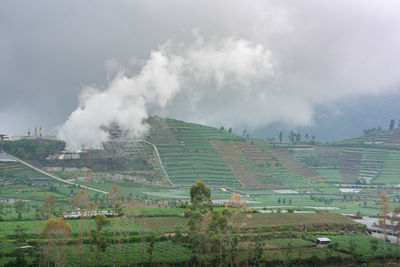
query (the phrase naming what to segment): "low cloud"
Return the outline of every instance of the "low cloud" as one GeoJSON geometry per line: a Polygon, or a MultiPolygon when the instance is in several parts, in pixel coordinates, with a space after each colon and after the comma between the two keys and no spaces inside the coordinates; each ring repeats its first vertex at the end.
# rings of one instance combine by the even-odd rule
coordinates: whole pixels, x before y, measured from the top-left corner
{"type": "MultiPolygon", "coordinates": [[[[84,89],[79,98],[79,107],[70,115],[68,119],[58,130],[58,137],[66,142],[67,149],[76,150],[82,148],[101,148],[103,142],[107,141],[109,137],[108,133],[104,128],[116,123],[133,138],[140,138],[145,135],[149,128],[145,121],[150,111],[156,111],[168,113],[170,109],[179,109],[174,103],[186,100],[188,111],[183,107],[182,112],[196,112],[197,108],[208,98],[211,102],[218,95],[222,95],[228,92],[235,95],[250,94],[273,76],[271,60],[271,53],[262,46],[242,39],[233,38],[205,40],[197,33],[195,41],[190,44],[168,42],[151,52],[150,58],[145,62],[139,73],[129,76],[119,73],[105,90],[89,87],[84,89]]],[[[117,66],[113,62],[112,67],[117,66]]]]}

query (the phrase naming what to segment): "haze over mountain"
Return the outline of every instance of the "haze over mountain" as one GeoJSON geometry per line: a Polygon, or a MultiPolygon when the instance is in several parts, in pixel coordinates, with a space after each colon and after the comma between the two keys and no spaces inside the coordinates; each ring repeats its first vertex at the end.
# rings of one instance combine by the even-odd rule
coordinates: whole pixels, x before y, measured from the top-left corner
{"type": "MultiPolygon", "coordinates": [[[[155,54],[164,55],[167,61],[163,66],[169,77],[174,76],[180,85],[170,95],[163,94],[173,88],[160,80],[165,89],[156,88],[164,97],[146,97],[139,114],[156,114],[216,126],[232,127],[239,136],[245,128],[255,137],[276,137],[280,130],[301,130],[322,140],[335,140],[360,134],[362,129],[380,126],[387,128],[390,119],[400,119],[398,104],[400,97],[400,37],[397,33],[400,23],[400,4],[396,1],[334,1],[330,2],[312,1],[254,1],[250,4],[243,1],[206,1],[198,2],[158,1],[153,2],[101,1],[91,2],[71,1],[56,4],[52,1],[4,1],[0,13],[0,59],[3,63],[0,68],[1,91],[0,104],[0,131],[11,134],[23,134],[29,128],[42,125],[48,130],[63,124],[77,106],[86,107],[81,93],[89,86],[101,94],[112,87],[123,76],[136,81],[155,54]],[[183,59],[185,67],[176,67],[176,58],[183,59]],[[240,54],[236,61],[244,64],[235,66],[233,56],[240,54]],[[262,57],[260,65],[252,64],[262,57]],[[261,69],[258,75],[253,73],[261,69]]],[[[132,121],[132,117],[122,118],[117,113],[107,121],[132,121]]],[[[153,83],[158,73],[152,72],[146,78],[153,83]]],[[[93,105],[101,111],[102,103],[93,105]]],[[[149,87],[144,86],[142,92],[148,92],[149,87]]],[[[117,107],[126,107],[117,101],[117,107]]]]}

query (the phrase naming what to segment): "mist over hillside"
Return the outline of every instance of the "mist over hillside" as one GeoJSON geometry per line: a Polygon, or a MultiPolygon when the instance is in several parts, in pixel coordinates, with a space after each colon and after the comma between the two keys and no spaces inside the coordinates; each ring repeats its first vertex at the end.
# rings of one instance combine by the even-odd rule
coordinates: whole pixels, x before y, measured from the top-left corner
{"type": "Polygon", "coordinates": [[[400,0],[250,0],[151,0],[67,0],[2,0],[0,13],[0,266],[348,266],[400,266],[400,0]]]}
{"type": "Polygon", "coordinates": [[[400,118],[400,111],[398,104],[400,101],[400,94],[384,95],[371,98],[366,97],[354,98],[342,101],[333,107],[328,108],[324,107],[317,108],[315,119],[315,123],[309,127],[293,127],[282,124],[273,124],[267,127],[262,127],[249,131],[253,137],[264,138],[269,138],[273,137],[278,138],[280,130],[286,132],[286,141],[290,130],[299,131],[303,134],[307,133],[311,136],[316,136],[318,140],[325,142],[338,141],[342,139],[355,137],[361,135],[364,129],[370,129],[376,127],[380,127],[383,129],[388,129],[390,124],[390,120],[395,119],[397,123],[400,118]]]}
{"type": "Polygon", "coordinates": [[[48,132],[55,132],[54,128],[63,124],[81,103],[78,96],[89,86],[100,92],[107,90],[115,76],[121,74],[131,78],[137,75],[151,58],[153,53],[163,53],[169,60],[166,66],[172,71],[171,56],[182,57],[198,70],[206,65],[215,75],[199,71],[200,76],[184,75],[178,70],[180,81],[192,81],[181,86],[165,105],[148,107],[147,113],[190,121],[218,127],[222,125],[236,129],[238,134],[246,129],[256,136],[270,137],[283,128],[289,130],[303,129],[312,132],[322,140],[331,141],[361,133],[363,128],[386,126],[383,122],[398,116],[395,104],[381,105],[382,98],[397,101],[399,89],[399,39],[396,33],[399,26],[398,2],[388,0],[386,6],[374,1],[366,5],[361,0],[348,3],[322,3],[318,1],[292,3],[288,1],[253,1],[251,5],[232,0],[228,9],[222,2],[207,1],[198,6],[189,1],[175,9],[161,1],[147,6],[139,2],[99,2],[98,11],[77,3],[64,3],[56,8],[51,2],[43,0],[41,6],[26,1],[26,7],[33,12],[28,16],[11,1],[0,13],[5,22],[0,25],[3,39],[0,55],[5,66],[0,73],[3,87],[0,102],[0,129],[8,134],[25,135],[28,128],[42,125],[48,132]],[[238,68],[254,56],[263,59],[268,54],[269,77],[242,80],[247,68],[238,68]],[[222,88],[217,86],[221,80],[231,82],[222,88]],[[239,72],[228,74],[234,66],[239,72]],[[233,84],[231,79],[237,75],[238,79],[233,84]],[[206,63],[196,67],[193,62],[206,63]],[[29,35],[23,25],[29,25],[29,35]],[[103,14],[110,14],[105,20],[103,14]]]}

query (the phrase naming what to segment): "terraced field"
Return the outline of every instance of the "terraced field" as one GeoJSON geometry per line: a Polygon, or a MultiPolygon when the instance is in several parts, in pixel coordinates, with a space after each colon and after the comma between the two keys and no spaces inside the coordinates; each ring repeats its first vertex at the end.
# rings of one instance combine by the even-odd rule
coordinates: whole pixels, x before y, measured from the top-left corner
{"type": "Polygon", "coordinates": [[[343,181],[339,170],[337,169],[318,169],[317,171],[323,178],[325,182],[330,183],[343,183],[343,181]]]}
{"type": "Polygon", "coordinates": [[[326,169],[335,169],[339,167],[340,157],[340,153],[341,149],[334,147],[311,147],[307,148],[293,148],[291,149],[294,154],[293,157],[298,160],[299,160],[308,166],[313,169],[317,169],[321,168],[326,169]]]}
{"type": "Polygon", "coordinates": [[[356,183],[357,180],[359,176],[362,156],[363,156],[362,151],[361,149],[361,151],[357,149],[346,149],[341,152],[340,157],[340,172],[344,183],[356,183]]]}
{"type": "Polygon", "coordinates": [[[286,187],[291,187],[309,183],[310,180],[323,181],[319,173],[309,168],[299,160],[296,159],[295,153],[285,149],[274,149],[269,142],[259,139],[247,139],[233,135],[223,130],[175,120],[153,117],[149,122],[152,127],[148,140],[156,145],[160,152],[162,160],[170,177],[175,185],[188,186],[201,179],[210,186],[224,186],[236,188],[257,188],[262,189],[286,187]]]}
{"type": "Polygon", "coordinates": [[[389,130],[385,130],[378,134],[370,135],[363,135],[355,138],[347,139],[336,142],[335,143],[336,145],[357,146],[365,145],[374,146],[380,146],[387,147],[389,146],[400,147],[400,128],[395,128],[397,129],[389,130]]]}
{"type": "Polygon", "coordinates": [[[153,118],[150,122],[153,126],[150,135],[149,141],[155,144],[158,148],[164,165],[171,180],[177,185],[190,186],[198,180],[202,180],[210,186],[220,186],[224,185],[230,187],[241,188],[242,184],[237,180],[229,168],[213,146],[209,142],[209,140],[217,140],[224,139],[228,140],[240,138],[217,129],[170,119],[153,118]]]}
{"type": "Polygon", "coordinates": [[[196,175],[196,180],[191,179],[187,181],[178,180],[180,184],[190,185],[197,180],[201,180],[205,182],[210,186],[219,186],[223,185],[238,188],[242,187],[242,184],[236,179],[231,170],[226,164],[221,156],[213,146],[209,142],[209,140],[218,140],[225,139],[227,140],[239,138],[222,131],[213,128],[171,120],[168,120],[168,125],[185,152],[184,156],[191,164],[193,170],[196,175]]]}
{"type": "Polygon", "coordinates": [[[270,188],[270,185],[263,184],[262,179],[263,173],[256,172],[251,170],[252,168],[251,164],[242,162],[246,160],[245,155],[235,145],[229,145],[226,143],[218,140],[214,140],[209,142],[215,147],[217,151],[222,157],[227,165],[231,170],[238,181],[244,186],[251,188],[270,188]]]}
{"type": "Polygon", "coordinates": [[[395,186],[399,184],[400,184],[400,152],[398,151],[389,151],[391,152],[387,152],[387,155],[384,160],[383,165],[379,174],[374,182],[375,183],[390,185],[395,186]]]}
{"type": "Polygon", "coordinates": [[[383,164],[385,160],[387,155],[387,151],[383,150],[372,149],[368,149],[364,151],[361,161],[361,165],[359,174],[359,178],[361,181],[365,181],[366,183],[370,183],[379,175],[382,170],[383,164]]]}

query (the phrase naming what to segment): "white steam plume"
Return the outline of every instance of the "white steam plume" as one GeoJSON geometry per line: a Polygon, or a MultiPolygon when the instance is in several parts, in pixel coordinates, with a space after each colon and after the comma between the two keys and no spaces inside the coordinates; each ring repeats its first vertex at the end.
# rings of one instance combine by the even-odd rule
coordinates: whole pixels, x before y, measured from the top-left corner
{"type": "Polygon", "coordinates": [[[256,45],[242,39],[230,38],[204,41],[202,37],[196,34],[196,41],[189,45],[168,42],[155,51],[151,52],[150,58],[146,61],[138,74],[130,77],[120,74],[109,84],[108,88],[102,91],[94,88],[85,88],[79,99],[79,106],[58,130],[58,137],[66,142],[68,150],[77,150],[83,146],[87,148],[101,148],[103,142],[108,141],[109,135],[103,128],[115,123],[127,131],[132,138],[140,138],[146,133],[149,127],[145,122],[149,109],[153,111],[157,110],[169,113],[180,109],[184,112],[191,111],[196,111],[197,104],[208,99],[212,103],[214,95],[218,100],[218,95],[227,91],[231,94],[241,96],[248,94],[260,89],[273,75],[271,59],[271,53],[260,45],[256,45]],[[187,105],[177,106],[172,103],[183,103],[179,100],[184,100],[187,105]]]}

